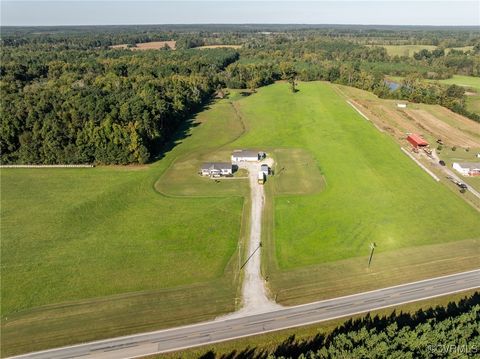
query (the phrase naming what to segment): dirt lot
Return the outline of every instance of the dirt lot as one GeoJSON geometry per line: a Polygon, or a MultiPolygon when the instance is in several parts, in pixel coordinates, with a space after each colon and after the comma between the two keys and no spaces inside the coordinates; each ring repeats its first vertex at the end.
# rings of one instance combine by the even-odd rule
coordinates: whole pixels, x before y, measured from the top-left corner
{"type": "MultiPolygon", "coordinates": [[[[137,42],[136,47],[130,47],[131,50],[144,50],[157,49],[161,49],[167,46],[171,49],[176,49],[176,41],[155,41],[153,42],[142,43],[138,43],[137,42]]],[[[127,49],[129,45],[125,44],[122,44],[118,45],[114,45],[110,46],[110,48],[117,49],[127,49]]]]}
{"type": "Polygon", "coordinates": [[[404,138],[406,133],[411,132],[415,132],[424,136],[431,141],[441,138],[447,146],[470,147],[480,147],[480,124],[454,113],[449,110],[438,106],[416,105],[411,105],[405,110],[398,110],[394,101],[362,99],[355,99],[352,103],[356,106],[370,118],[378,127],[391,134],[400,140],[404,138]]]}
{"type": "Polygon", "coordinates": [[[238,49],[242,47],[242,45],[233,45],[223,44],[221,45],[210,45],[195,47],[198,49],[207,49],[224,48],[231,48],[238,49]]]}

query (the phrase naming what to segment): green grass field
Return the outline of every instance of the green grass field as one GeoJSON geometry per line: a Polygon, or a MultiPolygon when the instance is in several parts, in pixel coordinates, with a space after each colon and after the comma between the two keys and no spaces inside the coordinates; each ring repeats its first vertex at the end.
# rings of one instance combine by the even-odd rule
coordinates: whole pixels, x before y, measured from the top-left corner
{"type": "Polygon", "coordinates": [[[424,49],[431,51],[437,48],[433,45],[384,45],[381,47],[384,47],[387,51],[388,55],[393,56],[406,56],[413,57],[414,53],[424,49]]]}
{"type": "MultiPolygon", "coordinates": [[[[346,104],[346,99],[338,95],[328,83],[300,83],[298,94],[292,94],[285,83],[259,89],[258,94],[239,100],[237,106],[248,121],[249,131],[237,141],[239,147],[258,147],[263,142],[267,148],[302,149],[312,156],[319,168],[324,179],[321,191],[310,195],[279,195],[276,176],[266,183],[266,189],[270,199],[266,204],[263,225],[265,247],[263,269],[273,293],[282,304],[297,304],[312,300],[331,297],[451,272],[478,267],[480,219],[478,212],[442,184],[436,183],[404,154],[389,136],[381,133],[346,104]],[[374,266],[368,271],[366,265],[371,241],[377,243],[374,266]]],[[[302,193],[304,180],[290,181],[291,192],[302,193]]],[[[284,193],[289,190],[282,187],[284,193]]]]}
{"type": "MultiPolygon", "coordinates": [[[[344,100],[335,93],[330,85],[322,83],[302,83],[298,94],[291,94],[285,83],[260,89],[258,95],[241,100],[240,108],[250,123],[250,131],[237,142],[250,147],[258,146],[303,148],[312,153],[322,170],[327,184],[324,190],[316,195],[308,196],[284,196],[275,198],[275,242],[279,266],[284,269],[344,259],[363,255],[372,241],[378,243],[378,252],[389,251],[412,246],[424,245],[477,237],[480,226],[478,213],[441,185],[431,182],[430,178],[399,150],[398,146],[388,137],[380,135],[376,129],[356,113],[344,100]],[[460,228],[451,223],[463,223],[460,228]]],[[[293,190],[302,185],[302,181],[292,182],[293,190]]]]}
{"type": "Polygon", "coordinates": [[[2,355],[52,346],[207,319],[234,309],[238,285],[236,250],[241,231],[246,180],[220,184],[199,178],[196,168],[184,168],[183,187],[189,180],[195,191],[188,192],[173,184],[167,194],[192,195],[181,198],[173,198],[156,192],[153,185],[169,169],[198,149],[205,155],[241,135],[243,129],[228,100],[223,100],[199,115],[194,128],[162,160],[150,166],[136,167],[104,167],[89,169],[1,169],[2,264],[2,355]]]}
{"type": "Polygon", "coordinates": [[[123,168],[2,170],[2,355],[202,320],[234,309],[239,286],[237,244],[243,240],[248,227],[247,181],[239,177],[216,182],[196,175],[201,161],[227,160],[231,148],[263,148],[276,159],[276,174],[266,184],[267,198],[263,224],[263,271],[280,303],[293,304],[471,268],[479,266],[479,214],[442,184],[436,183],[401,152],[392,139],[378,131],[354,111],[329,83],[299,83],[299,92],[292,94],[285,82],[261,88],[255,95],[243,96],[234,91],[230,99],[220,100],[198,115],[192,128],[163,159],[149,166],[123,168]],[[369,245],[374,240],[378,246],[371,270],[365,268],[369,245]]]}

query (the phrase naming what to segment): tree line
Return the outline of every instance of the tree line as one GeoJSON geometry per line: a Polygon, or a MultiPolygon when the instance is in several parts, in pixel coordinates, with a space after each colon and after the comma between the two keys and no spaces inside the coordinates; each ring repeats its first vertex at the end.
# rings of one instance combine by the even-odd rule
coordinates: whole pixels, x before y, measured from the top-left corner
{"type": "Polygon", "coordinates": [[[480,76],[480,32],[469,28],[461,30],[398,29],[338,26],[333,27],[290,25],[207,25],[166,26],[41,28],[6,28],[1,38],[0,79],[2,125],[0,131],[1,163],[87,163],[110,164],[144,163],[153,159],[179,126],[205,103],[220,88],[243,88],[253,90],[278,80],[288,80],[293,92],[297,81],[322,80],[352,86],[372,92],[382,98],[394,98],[442,105],[480,122],[480,116],[466,110],[464,88],[428,82],[423,79],[444,79],[456,74],[480,76]],[[408,40],[412,42],[437,42],[438,49],[417,51],[413,57],[389,56],[382,43],[403,43],[408,40]],[[177,50],[162,49],[143,52],[108,48],[111,44],[176,39],[177,50]],[[189,49],[202,44],[243,44],[241,49],[219,49],[203,50],[189,49]],[[386,75],[404,76],[404,80],[398,90],[392,91],[385,80],[386,75]],[[445,50],[446,45],[473,46],[467,50],[445,50]]]}

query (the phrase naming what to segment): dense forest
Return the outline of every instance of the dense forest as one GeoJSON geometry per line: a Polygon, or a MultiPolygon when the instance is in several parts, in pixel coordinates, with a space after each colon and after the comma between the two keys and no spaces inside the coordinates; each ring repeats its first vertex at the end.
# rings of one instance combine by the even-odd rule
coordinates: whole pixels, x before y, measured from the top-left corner
{"type": "Polygon", "coordinates": [[[2,28],[0,76],[1,105],[0,114],[2,120],[0,146],[2,163],[43,164],[68,163],[121,164],[149,162],[158,155],[180,124],[201,108],[221,88],[246,88],[252,90],[279,80],[287,80],[295,87],[295,81],[325,80],[365,89],[385,98],[393,98],[443,105],[478,122],[480,115],[467,111],[463,87],[424,81],[448,78],[455,74],[480,76],[480,30],[472,28],[448,28],[372,27],[276,25],[219,25],[197,26],[180,25],[176,26],[132,26],[25,28],[2,28]],[[137,42],[176,40],[176,50],[165,49],[144,51],[109,48],[116,44],[127,44],[134,47],[137,42]],[[438,46],[435,50],[421,49],[412,56],[389,56],[383,44],[425,44],[438,46]],[[404,77],[402,84],[393,92],[385,79],[387,75],[404,77]],[[214,44],[234,44],[243,46],[237,49],[224,48],[199,50],[194,47],[214,44]]]}

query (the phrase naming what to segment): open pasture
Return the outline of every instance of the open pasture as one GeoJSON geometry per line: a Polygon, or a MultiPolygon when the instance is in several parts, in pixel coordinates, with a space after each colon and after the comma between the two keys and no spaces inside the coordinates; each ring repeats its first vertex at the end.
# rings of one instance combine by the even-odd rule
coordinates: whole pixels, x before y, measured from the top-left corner
{"type": "MultiPolygon", "coordinates": [[[[182,198],[167,197],[155,190],[154,185],[177,158],[183,158],[200,147],[207,152],[236,138],[243,130],[235,116],[224,116],[222,110],[229,107],[228,100],[224,100],[203,112],[194,120],[195,124],[160,161],[149,166],[103,167],[80,169],[1,169],[2,262],[2,356],[54,346],[208,319],[233,310],[239,281],[236,250],[243,229],[242,216],[244,203],[241,180],[226,190],[214,193],[206,188],[201,198],[198,191],[182,198]]],[[[210,181],[216,190],[220,185],[210,181]]],[[[184,173],[185,177],[199,175],[195,174],[184,173]]],[[[175,188],[166,192],[176,194],[175,188]]]]}
{"type": "MultiPolygon", "coordinates": [[[[236,142],[239,146],[256,147],[263,143],[270,148],[300,148],[311,154],[320,168],[326,184],[322,190],[312,195],[277,195],[277,175],[267,182],[266,189],[271,201],[267,201],[264,220],[265,270],[272,290],[281,302],[298,303],[304,300],[347,293],[362,289],[371,289],[381,283],[385,285],[441,273],[458,270],[457,260],[463,260],[462,267],[472,268],[480,264],[477,255],[469,255],[478,243],[480,224],[478,212],[440,183],[436,183],[404,154],[388,134],[380,132],[346,103],[346,99],[334,91],[334,85],[318,82],[299,84],[299,92],[292,94],[284,82],[259,89],[256,95],[239,100],[237,105],[246,121],[249,131],[236,142]],[[383,266],[366,271],[366,263],[372,241],[377,244],[375,257],[383,266]],[[458,252],[452,253],[453,243],[458,243],[458,252]],[[443,265],[434,263],[441,258],[443,265]],[[374,277],[383,279],[371,282],[374,277]]],[[[290,181],[290,192],[301,186],[301,181],[290,181]]]]}

